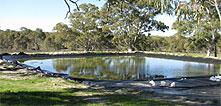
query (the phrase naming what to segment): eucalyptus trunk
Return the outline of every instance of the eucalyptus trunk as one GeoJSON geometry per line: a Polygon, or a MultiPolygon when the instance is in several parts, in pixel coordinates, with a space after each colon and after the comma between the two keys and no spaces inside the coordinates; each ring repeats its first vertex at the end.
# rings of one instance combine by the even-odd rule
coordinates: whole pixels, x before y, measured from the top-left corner
{"type": "Polygon", "coordinates": [[[213,32],[212,35],[212,40],[208,48],[207,52],[207,56],[208,58],[211,54],[213,48],[215,44],[215,36],[213,32]]]}
{"type": "Polygon", "coordinates": [[[90,41],[89,36],[90,35],[86,34],[85,42],[84,47],[85,45],[85,50],[83,51],[89,51],[90,49],[90,41]]]}
{"type": "Polygon", "coordinates": [[[128,51],[129,52],[133,51],[132,46],[132,40],[131,36],[129,36],[129,40],[128,51]]]}
{"type": "Polygon", "coordinates": [[[214,4],[219,17],[220,27],[221,25],[221,16],[218,3],[217,0],[214,0],[214,4]]]}
{"type": "Polygon", "coordinates": [[[214,44],[215,48],[214,46],[214,56],[217,57],[217,48],[216,44],[214,44]]]}

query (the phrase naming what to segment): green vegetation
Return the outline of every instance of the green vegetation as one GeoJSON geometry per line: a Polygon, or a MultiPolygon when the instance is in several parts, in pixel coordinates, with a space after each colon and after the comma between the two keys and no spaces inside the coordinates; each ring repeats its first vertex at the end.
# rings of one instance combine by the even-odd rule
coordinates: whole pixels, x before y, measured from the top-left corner
{"type": "Polygon", "coordinates": [[[21,76],[9,74],[1,73],[0,76],[0,105],[3,106],[13,105],[14,106],[26,106],[33,105],[31,106],[54,105],[65,105],[88,106],[104,106],[108,105],[125,106],[175,106],[175,105],[162,100],[151,98],[139,97],[139,92],[136,94],[131,94],[138,91],[134,91],[127,92],[126,90],[122,90],[122,93],[115,92],[122,89],[106,89],[102,87],[91,87],[79,83],[74,81],[70,81],[64,80],[60,78],[52,78],[33,76],[21,76]]]}
{"type": "MultiPolygon", "coordinates": [[[[194,45],[205,44],[197,48],[203,47],[207,48],[207,56],[210,56],[212,50],[215,49],[215,51],[216,52],[217,47],[216,46],[217,43],[220,38],[221,17],[220,12],[220,1],[216,0],[209,0],[206,2],[205,2],[201,0],[191,0],[188,2],[179,2],[179,3],[176,10],[175,11],[178,18],[174,24],[173,23],[173,28],[178,30],[178,33],[177,31],[176,35],[181,36],[185,35],[189,35],[193,34],[193,35],[192,39],[189,40],[193,41],[193,44],[191,45],[194,45]]],[[[215,53],[215,57],[216,57],[216,53],[215,53]]]]}
{"type": "Polygon", "coordinates": [[[40,73],[32,73],[32,71],[24,69],[19,69],[10,65],[5,64],[1,59],[0,62],[0,106],[38,106],[53,105],[58,106],[62,105],[67,106],[67,105],[78,106],[181,106],[176,104],[167,102],[167,101],[155,98],[153,98],[154,92],[140,91],[135,90],[131,89],[127,89],[113,88],[109,89],[102,86],[91,86],[87,85],[71,80],[67,80],[60,78],[55,78],[42,76],[40,73]],[[9,70],[5,67],[13,68],[13,71],[9,70]]]}
{"type": "MultiPolygon", "coordinates": [[[[64,34],[59,36],[55,35],[55,34],[59,32],[47,33],[46,32],[46,37],[45,41],[38,41],[40,50],[36,51],[35,48],[36,47],[34,43],[30,42],[20,43],[22,44],[18,46],[14,46],[17,44],[13,43],[13,38],[12,41],[8,42],[9,39],[7,38],[8,34],[7,32],[13,33],[13,35],[21,33],[16,31],[6,30],[8,31],[0,31],[0,39],[2,39],[0,43],[2,43],[0,46],[0,53],[7,52],[18,52],[22,51],[27,52],[47,52],[51,51],[52,52],[63,51],[65,52],[73,50],[84,50],[83,46],[78,46],[76,45],[80,42],[74,41],[73,40],[75,39],[64,38],[64,34]],[[56,38],[60,42],[59,40],[62,36],[63,38],[65,42],[60,43],[60,44],[56,43],[56,38]],[[48,42],[49,41],[52,43],[45,43],[43,42],[48,42]],[[21,47],[20,49],[16,49],[17,47],[21,47]],[[72,43],[77,43],[75,44],[70,44],[72,43]],[[31,46],[26,46],[26,45],[30,45],[31,46]]],[[[193,40],[196,38],[192,37],[183,37],[173,36],[169,37],[153,36],[142,36],[146,38],[142,42],[142,46],[137,47],[136,50],[141,51],[162,52],[170,52],[175,53],[179,52],[183,54],[191,54],[202,55],[202,58],[206,56],[207,47],[206,49],[205,43],[197,43],[198,41],[193,40]]],[[[98,45],[94,47],[93,51],[108,51],[106,50],[113,51],[118,51],[120,50],[123,51],[127,49],[119,49],[115,46],[116,47],[107,47],[112,45],[110,41],[105,47],[105,44],[98,45]]],[[[221,49],[221,39],[219,38],[216,45],[217,45],[218,56],[220,57],[221,49]]],[[[74,37],[73,33],[69,35],[74,37]]],[[[101,43],[102,38],[97,44],[98,43],[101,43]]],[[[62,24],[57,24],[60,25],[64,25],[62,24]]],[[[32,35],[28,35],[26,36],[30,36],[32,35]]]]}
{"type": "MultiPolygon", "coordinates": [[[[85,4],[79,5],[79,10],[75,9],[69,17],[70,25],[59,23],[54,27],[54,32],[45,32],[39,28],[33,30],[23,27],[18,31],[8,29],[6,30],[0,30],[0,52],[15,51],[124,51],[128,50],[141,51],[151,51],[159,53],[166,52],[171,52],[176,55],[195,56],[204,57],[207,51],[207,56],[210,56],[213,50],[215,58],[217,53],[221,55],[221,42],[220,31],[221,29],[220,0],[197,0],[191,0],[180,2],[177,0],[106,0],[104,6],[100,9],[94,5],[90,4],[85,4]],[[168,14],[175,14],[178,16],[177,20],[172,27],[178,31],[175,35],[168,37],[155,36],[147,33],[156,30],[164,31],[169,28],[162,22],[155,20],[156,16],[163,13],[168,14]]],[[[82,106],[87,105],[129,105],[133,106],[142,105],[169,106],[174,105],[158,99],[141,97],[138,93],[136,94],[128,92],[124,92],[119,94],[112,89],[111,90],[97,87],[91,87],[75,82],[66,81],[66,80],[58,78],[52,78],[22,75],[15,73],[17,69],[7,66],[2,66],[0,69],[0,106],[9,105],[25,106],[28,105],[82,105],[82,106]]]]}
{"type": "Polygon", "coordinates": [[[107,0],[103,7],[99,9],[99,8],[92,4],[83,4],[79,5],[79,9],[74,9],[69,17],[70,25],[59,23],[54,27],[54,32],[43,32],[42,29],[31,30],[22,26],[21,31],[5,30],[0,30],[0,51],[6,51],[10,50],[21,51],[28,51],[32,50],[37,51],[104,51],[125,51],[129,50],[140,51],[169,52],[198,53],[206,53],[209,57],[213,51],[215,57],[221,53],[220,21],[219,8],[220,1],[214,0],[208,0],[208,2],[204,2],[200,0],[190,0],[187,2],[179,2],[175,0],[107,0]],[[168,29],[166,25],[160,21],[154,19],[156,16],[162,14],[162,13],[176,15],[178,16],[177,20],[172,27],[178,31],[175,35],[168,37],[150,35],[149,31],[164,31],[168,29]]]}
{"type": "MultiPolygon", "coordinates": [[[[201,57],[203,58],[208,54],[204,52],[203,53],[199,53],[195,52],[196,53],[192,52],[185,52],[187,53],[183,52],[153,52],[151,53],[162,54],[175,55],[180,56],[184,56],[197,57],[201,57]]],[[[221,55],[218,55],[217,58],[221,58],[221,55]]],[[[211,54],[211,56],[214,56],[214,54],[211,54]]]]}

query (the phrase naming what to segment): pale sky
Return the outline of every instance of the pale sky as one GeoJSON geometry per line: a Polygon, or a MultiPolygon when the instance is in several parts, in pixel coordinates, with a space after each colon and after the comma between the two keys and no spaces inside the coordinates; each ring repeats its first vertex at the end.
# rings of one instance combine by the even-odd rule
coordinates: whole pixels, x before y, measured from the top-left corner
{"type": "Polygon", "coordinates": [[[171,15],[162,14],[164,15],[156,16],[156,20],[158,20],[164,22],[168,27],[169,25],[169,30],[164,30],[167,32],[157,31],[151,31],[151,34],[154,35],[165,36],[169,36],[174,34],[178,31],[174,30],[172,30],[171,27],[173,23],[176,19],[176,17],[174,16],[169,16],[171,15]]]}
{"type": "MultiPolygon", "coordinates": [[[[64,19],[67,11],[68,10],[66,5],[63,0],[0,0],[0,29],[4,30],[8,29],[15,30],[20,30],[21,27],[25,27],[34,30],[37,28],[40,28],[44,30],[44,31],[51,32],[53,28],[57,23],[62,22],[68,24],[69,19],[64,19]]],[[[81,0],[77,3],[81,4],[82,3],[91,3],[96,5],[100,7],[104,4],[104,0],[98,1],[100,0],[81,0]]],[[[166,25],[172,25],[174,18],[169,16],[160,16],[156,18],[166,23],[166,25]]],[[[167,31],[166,33],[158,32],[152,32],[152,35],[164,35],[169,36],[167,35],[171,35],[174,33],[171,31],[167,31]]],[[[75,8],[75,5],[72,5],[72,9],[75,8]]]]}

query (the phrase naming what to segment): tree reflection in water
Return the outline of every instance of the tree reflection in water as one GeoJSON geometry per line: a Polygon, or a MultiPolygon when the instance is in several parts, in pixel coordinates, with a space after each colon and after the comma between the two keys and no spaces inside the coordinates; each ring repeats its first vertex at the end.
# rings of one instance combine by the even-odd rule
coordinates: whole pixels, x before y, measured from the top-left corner
{"type": "Polygon", "coordinates": [[[72,76],[81,78],[85,78],[109,80],[111,79],[114,80],[118,80],[137,79],[145,79],[151,77],[144,71],[149,69],[148,68],[149,66],[145,64],[145,58],[141,57],[133,57],[133,56],[129,58],[127,57],[88,57],[84,58],[66,59],[57,59],[53,61],[53,65],[57,72],[65,72],[69,71],[69,74],[72,76]]]}
{"type": "Polygon", "coordinates": [[[164,77],[169,78],[180,77],[197,76],[208,75],[221,74],[221,69],[220,64],[208,63],[192,62],[188,61],[176,60],[160,58],[145,57],[133,56],[115,56],[111,57],[95,57],[73,58],[62,58],[46,59],[32,60],[28,60],[24,61],[24,64],[30,65],[35,67],[39,66],[43,69],[48,70],[52,71],[50,72],[66,73],[74,77],[83,78],[97,79],[108,80],[144,80],[149,78],[164,77]]]}

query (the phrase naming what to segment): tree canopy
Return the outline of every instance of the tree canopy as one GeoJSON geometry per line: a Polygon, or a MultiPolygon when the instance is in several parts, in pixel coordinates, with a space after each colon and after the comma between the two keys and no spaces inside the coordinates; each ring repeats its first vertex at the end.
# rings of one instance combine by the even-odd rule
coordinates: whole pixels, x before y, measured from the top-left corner
{"type": "Polygon", "coordinates": [[[178,35],[189,35],[198,36],[194,38],[197,38],[203,40],[201,43],[206,43],[207,46],[205,46],[207,49],[207,56],[210,56],[212,50],[216,48],[217,40],[220,36],[221,28],[220,12],[221,6],[220,7],[221,2],[217,0],[206,0],[208,1],[202,0],[189,0],[189,2],[186,1],[180,2],[175,11],[175,12],[178,17],[177,21],[174,23],[173,28],[177,30],[178,30],[177,36],[178,35]]]}
{"type": "Polygon", "coordinates": [[[70,25],[62,23],[57,23],[54,27],[53,32],[45,32],[39,28],[33,30],[23,27],[19,31],[7,30],[0,30],[0,49],[3,50],[81,50],[85,51],[106,50],[113,50],[124,51],[128,50],[157,51],[167,51],[190,52],[203,52],[207,51],[209,57],[212,51],[221,51],[220,22],[220,0],[184,0],[180,1],[174,0],[106,0],[106,2],[100,9],[96,6],[92,4],[84,4],[78,5],[78,0],[75,1],[71,0],[64,0],[64,1],[68,8],[66,19],[70,20],[70,25]],[[173,29],[177,29],[177,33],[173,36],[165,37],[150,35],[149,31],[164,31],[170,28],[162,22],[155,19],[156,16],[164,13],[171,15],[177,15],[177,19],[173,24],[173,29]],[[73,11],[69,8],[73,5],[77,7],[73,11]]]}

